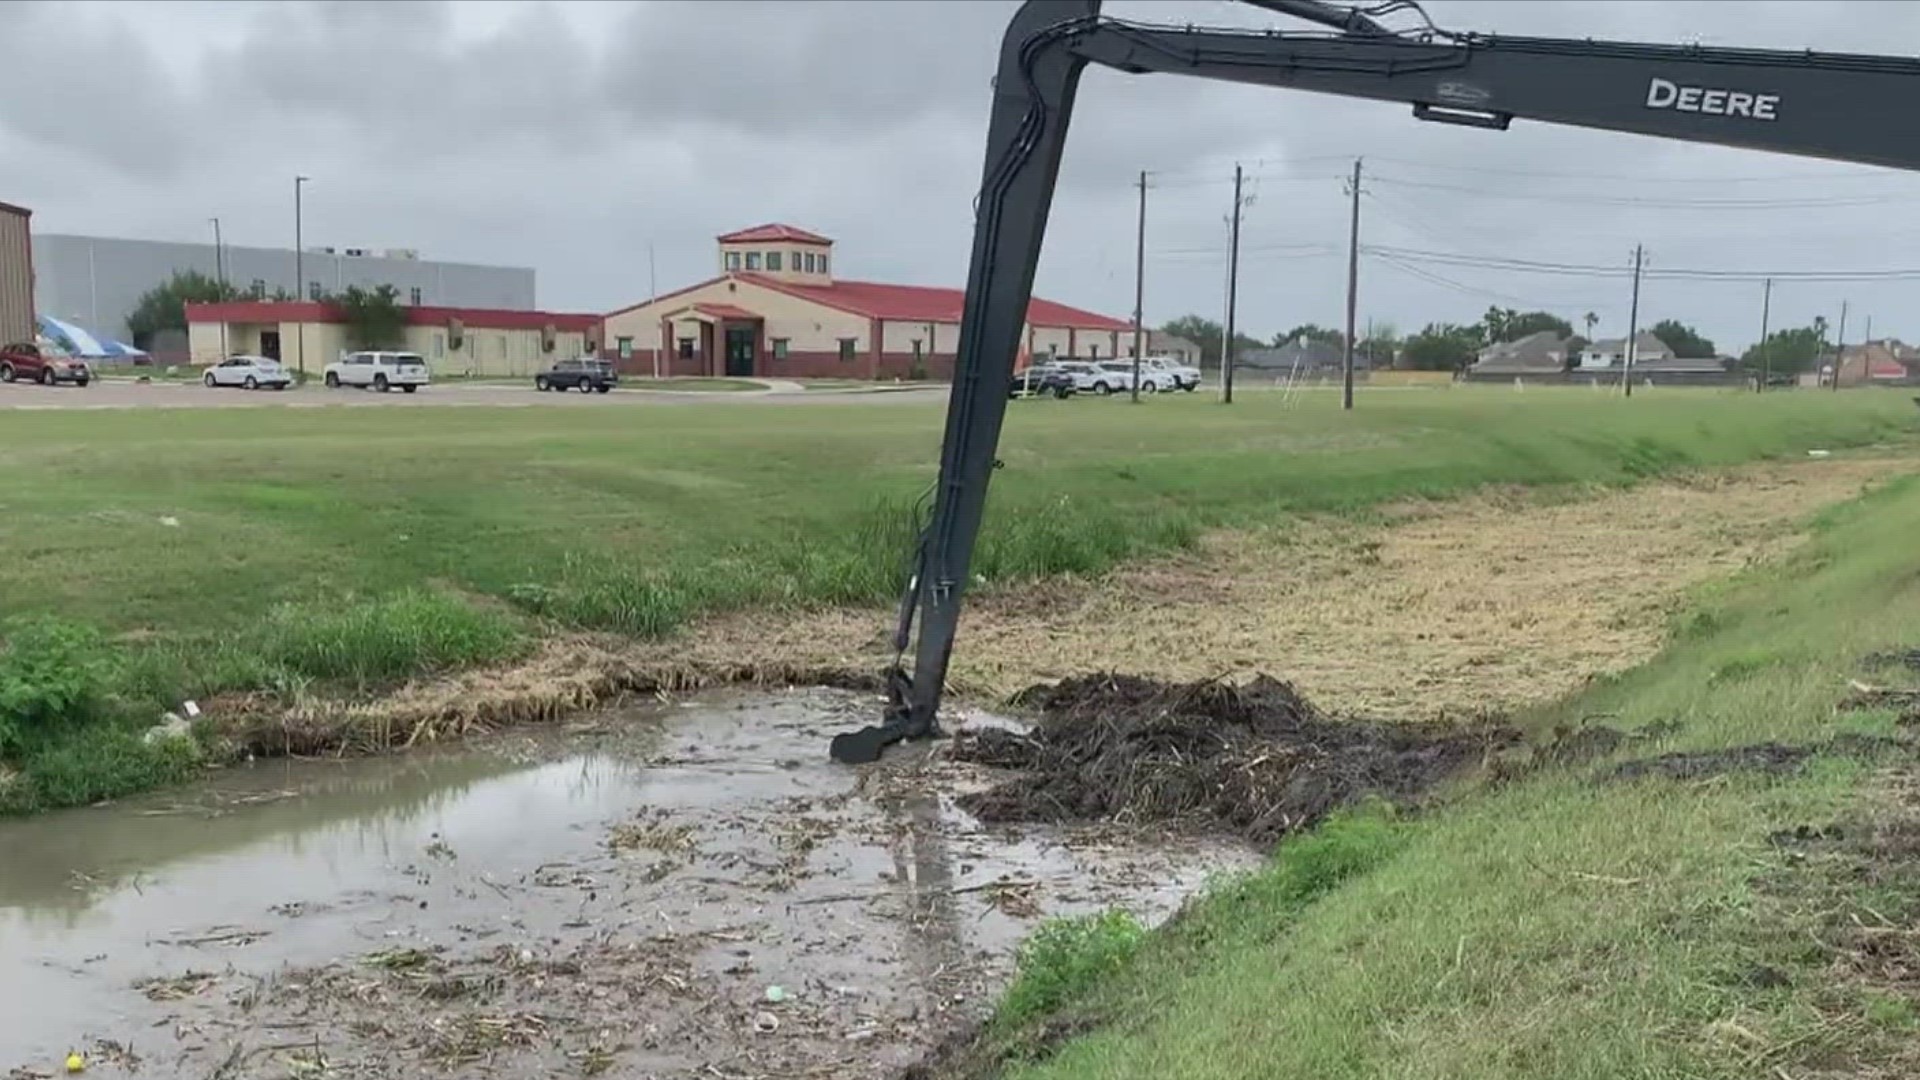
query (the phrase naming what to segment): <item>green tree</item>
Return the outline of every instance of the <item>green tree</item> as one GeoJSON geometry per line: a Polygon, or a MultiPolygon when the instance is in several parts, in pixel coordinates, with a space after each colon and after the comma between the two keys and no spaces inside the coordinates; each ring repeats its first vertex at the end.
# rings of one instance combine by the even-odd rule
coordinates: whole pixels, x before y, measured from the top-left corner
{"type": "Polygon", "coordinates": [[[1341,331],[1322,327],[1316,324],[1300,324],[1284,333],[1275,335],[1272,341],[1272,347],[1283,347],[1299,339],[1331,345],[1337,347],[1344,347],[1345,336],[1341,331]]]}
{"type": "Polygon", "coordinates": [[[1393,323],[1381,322],[1370,327],[1368,335],[1356,345],[1356,354],[1366,357],[1369,368],[1384,369],[1394,365],[1403,342],[1393,323]]]}
{"type": "Polygon", "coordinates": [[[1814,326],[1778,330],[1769,335],[1764,344],[1757,344],[1747,349],[1741,356],[1740,363],[1743,368],[1758,371],[1764,368],[1778,374],[1790,374],[1808,371],[1815,368],[1824,351],[1824,326],[1817,318],[1814,326]]]}
{"type": "MultiPolygon", "coordinates": [[[[1201,351],[1201,367],[1218,367],[1221,362],[1221,348],[1224,331],[1220,323],[1197,315],[1188,315],[1168,322],[1161,327],[1162,333],[1183,338],[1198,345],[1201,351]]],[[[1243,354],[1250,349],[1265,347],[1263,343],[1243,333],[1236,332],[1236,354],[1243,354]]]]}
{"type": "Polygon", "coordinates": [[[1717,351],[1713,342],[1705,338],[1690,327],[1673,319],[1665,319],[1651,326],[1651,333],[1658,338],[1680,358],[1697,359],[1710,358],[1716,355],[1717,351]]]}
{"type": "Polygon", "coordinates": [[[1417,370],[1459,371],[1474,361],[1480,346],[1484,327],[1481,323],[1469,326],[1446,323],[1430,323],[1420,332],[1406,339],[1402,348],[1406,365],[1417,370]]]}
{"type": "Polygon", "coordinates": [[[141,296],[127,322],[135,346],[144,349],[151,347],[155,336],[166,331],[186,332],[185,304],[228,301],[242,298],[240,292],[230,284],[196,271],[175,271],[169,280],[149,290],[141,296]]]}
{"type": "Polygon", "coordinates": [[[1516,341],[1540,331],[1552,331],[1563,339],[1573,334],[1571,323],[1546,311],[1517,312],[1514,308],[1489,307],[1480,324],[1480,337],[1483,344],[1493,344],[1516,341]]]}
{"type": "Polygon", "coordinates": [[[383,284],[371,289],[364,289],[358,285],[350,286],[341,294],[328,298],[328,303],[339,311],[344,318],[351,343],[359,348],[374,349],[399,346],[404,343],[406,320],[405,308],[399,303],[398,288],[389,284],[383,284]]]}

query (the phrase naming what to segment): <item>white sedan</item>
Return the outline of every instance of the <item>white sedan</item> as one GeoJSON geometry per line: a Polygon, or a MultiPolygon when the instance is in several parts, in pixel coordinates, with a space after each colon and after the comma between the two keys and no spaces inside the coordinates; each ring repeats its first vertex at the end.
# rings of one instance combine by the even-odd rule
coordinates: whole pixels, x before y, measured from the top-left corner
{"type": "Polygon", "coordinates": [[[202,382],[208,387],[242,387],[249,390],[265,388],[284,390],[291,384],[292,377],[278,361],[265,357],[237,354],[207,369],[202,382]]]}

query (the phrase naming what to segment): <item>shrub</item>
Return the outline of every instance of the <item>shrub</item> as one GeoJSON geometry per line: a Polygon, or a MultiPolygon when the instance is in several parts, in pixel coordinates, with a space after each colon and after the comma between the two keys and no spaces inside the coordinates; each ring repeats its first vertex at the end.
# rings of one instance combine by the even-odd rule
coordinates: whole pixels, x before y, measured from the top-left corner
{"type": "Polygon", "coordinates": [[[1019,951],[1015,978],[999,1006],[994,1020],[1000,1025],[1013,1025],[1078,998],[1103,979],[1127,967],[1146,938],[1146,931],[1133,916],[1122,910],[1112,909],[1092,915],[1047,920],[1024,942],[1019,951]]]}
{"type": "Polygon", "coordinates": [[[48,737],[84,724],[97,716],[104,694],[109,668],[101,658],[102,641],[95,630],[51,618],[16,618],[0,626],[0,741],[0,757],[15,756],[48,737]]]}

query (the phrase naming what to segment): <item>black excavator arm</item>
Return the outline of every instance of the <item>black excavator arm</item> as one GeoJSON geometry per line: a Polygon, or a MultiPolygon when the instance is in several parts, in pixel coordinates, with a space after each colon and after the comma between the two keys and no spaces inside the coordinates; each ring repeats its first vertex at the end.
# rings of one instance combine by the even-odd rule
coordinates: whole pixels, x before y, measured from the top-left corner
{"type": "Polygon", "coordinates": [[[1003,39],[937,488],[896,629],[896,648],[915,651],[911,678],[895,664],[887,713],[879,725],[835,736],[831,756],[846,762],[872,761],[892,742],[937,734],[936,719],[1007,401],[1011,362],[1018,350],[1079,76],[1089,62],[1131,73],[1170,73],[1406,103],[1420,119],[1504,130],[1515,118],[1920,170],[1920,60],[1894,57],[1453,33],[1426,26],[1412,32],[1389,31],[1373,15],[1418,8],[1403,0],[1357,9],[1311,0],[1248,0],[1259,7],[1329,28],[1287,32],[1146,25],[1101,17],[1099,0],[1028,0],[1013,17],[1003,39]]]}

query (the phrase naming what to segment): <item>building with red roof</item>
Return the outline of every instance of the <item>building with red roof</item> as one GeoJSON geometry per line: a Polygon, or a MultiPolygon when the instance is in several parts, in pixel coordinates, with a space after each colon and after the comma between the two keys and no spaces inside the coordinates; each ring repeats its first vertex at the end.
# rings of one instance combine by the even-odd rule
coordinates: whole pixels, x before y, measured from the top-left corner
{"type": "MultiPolygon", "coordinates": [[[[606,315],[602,346],[628,369],[678,375],[877,378],[950,377],[965,294],[959,289],[837,279],[832,239],[790,225],[771,223],[717,236],[718,276],[606,315]]],[[[1027,354],[1103,358],[1130,355],[1132,323],[1036,297],[1030,303],[1023,350],[1027,354]]]]}
{"type": "MultiPolygon", "coordinates": [[[[530,376],[558,361],[597,353],[603,317],[599,314],[409,305],[402,307],[405,323],[401,341],[390,347],[420,354],[435,373],[530,376]]],[[[245,301],[185,304],[190,364],[210,365],[231,354],[265,356],[302,371],[316,373],[355,346],[344,311],[327,301],[245,301]]]]}

